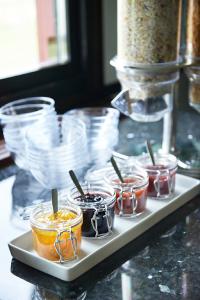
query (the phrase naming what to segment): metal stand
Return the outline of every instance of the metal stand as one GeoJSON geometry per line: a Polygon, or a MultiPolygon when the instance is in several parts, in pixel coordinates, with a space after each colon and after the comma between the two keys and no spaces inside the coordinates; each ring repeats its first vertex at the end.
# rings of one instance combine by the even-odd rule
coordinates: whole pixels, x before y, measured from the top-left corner
{"type": "Polygon", "coordinates": [[[168,102],[172,101],[172,111],[165,114],[165,115],[163,118],[163,130],[162,149],[162,153],[166,154],[171,152],[173,153],[175,152],[176,142],[176,117],[176,102],[178,94],[178,82],[174,85],[174,89],[173,94],[168,97],[173,97],[173,99],[166,99],[167,103],[168,102]]]}

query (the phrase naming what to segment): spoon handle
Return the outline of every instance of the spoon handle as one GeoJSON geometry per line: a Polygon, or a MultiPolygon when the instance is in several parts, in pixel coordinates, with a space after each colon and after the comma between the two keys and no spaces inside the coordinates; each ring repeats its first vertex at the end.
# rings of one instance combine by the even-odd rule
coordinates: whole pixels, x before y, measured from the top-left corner
{"type": "Polygon", "coordinates": [[[147,139],[146,143],[146,147],[151,159],[153,165],[155,165],[155,160],[153,152],[152,147],[149,141],[147,139]]]}
{"type": "Polygon", "coordinates": [[[120,171],[114,158],[115,157],[111,157],[111,162],[113,167],[121,182],[124,183],[124,181],[120,171]]]}
{"type": "Polygon", "coordinates": [[[55,216],[58,211],[58,194],[57,189],[52,189],[52,193],[51,191],[52,197],[52,202],[53,212],[55,216]]]}
{"type": "Polygon", "coordinates": [[[85,195],[81,186],[73,170],[70,170],[69,173],[70,176],[77,189],[82,196],[85,197],[85,195]]]}

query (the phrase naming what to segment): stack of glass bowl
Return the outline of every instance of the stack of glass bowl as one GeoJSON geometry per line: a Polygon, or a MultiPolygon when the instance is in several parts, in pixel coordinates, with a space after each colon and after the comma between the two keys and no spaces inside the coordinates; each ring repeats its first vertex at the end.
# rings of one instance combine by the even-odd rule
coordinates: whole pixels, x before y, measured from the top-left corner
{"type": "Polygon", "coordinates": [[[5,105],[0,108],[0,118],[7,149],[11,154],[15,162],[20,168],[27,169],[25,154],[25,133],[27,128],[38,121],[46,120],[44,122],[51,123],[52,119],[55,115],[54,100],[50,98],[46,97],[31,97],[13,101],[5,105]]]}
{"type": "Polygon", "coordinates": [[[69,110],[64,116],[63,123],[67,125],[69,122],[69,118],[73,117],[75,120],[78,119],[82,120],[86,125],[88,151],[89,155],[90,163],[100,166],[104,166],[106,162],[110,159],[113,150],[118,143],[118,131],[119,115],[119,111],[115,109],[111,108],[103,107],[90,107],[86,108],[69,110]]]}
{"type": "Polygon", "coordinates": [[[30,170],[33,175],[44,187],[50,189],[57,188],[61,189],[71,186],[71,179],[69,178],[68,171],[73,168],[79,178],[84,174],[85,168],[87,168],[89,160],[87,148],[87,141],[85,125],[80,121],[69,118],[67,123],[62,121],[62,116],[55,116],[56,120],[52,123],[46,122],[39,122],[31,127],[26,133],[26,150],[27,162],[30,170]]]}

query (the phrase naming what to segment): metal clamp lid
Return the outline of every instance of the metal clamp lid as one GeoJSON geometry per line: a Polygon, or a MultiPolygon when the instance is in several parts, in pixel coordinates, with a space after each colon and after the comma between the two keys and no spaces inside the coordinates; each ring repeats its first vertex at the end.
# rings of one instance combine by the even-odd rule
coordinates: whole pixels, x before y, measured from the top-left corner
{"type": "Polygon", "coordinates": [[[61,242],[62,244],[65,240],[67,244],[68,239],[70,242],[71,240],[71,246],[73,250],[73,255],[70,259],[76,259],[77,257],[77,239],[74,234],[71,227],[65,230],[59,231],[58,232],[55,242],[54,241],[54,246],[58,255],[59,255],[59,259],[60,263],[64,263],[64,262],[69,260],[69,259],[65,259],[64,256],[62,252],[63,252],[61,248],[61,242]],[[63,239],[61,239],[61,236],[65,233],[69,233],[69,238],[63,239]]]}
{"type": "Polygon", "coordinates": [[[166,182],[167,182],[168,193],[165,194],[171,195],[173,188],[173,182],[172,177],[169,170],[167,169],[166,168],[165,173],[158,172],[158,173],[155,180],[154,179],[154,184],[155,190],[157,193],[157,197],[160,197],[163,193],[162,194],[161,181],[161,177],[164,177],[166,182]]]}
{"type": "Polygon", "coordinates": [[[110,234],[112,233],[112,217],[109,210],[108,209],[107,205],[102,205],[98,207],[99,208],[93,207],[94,211],[93,217],[91,219],[91,224],[95,232],[95,236],[96,238],[100,238],[110,234]],[[99,229],[98,220],[102,219],[100,218],[106,219],[107,231],[108,232],[103,233],[99,233],[99,229]],[[105,214],[101,216],[99,216],[99,215],[102,211],[105,214]]]}
{"type": "Polygon", "coordinates": [[[121,189],[119,197],[117,199],[117,203],[119,211],[119,216],[122,217],[127,216],[131,216],[129,217],[136,215],[137,213],[135,212],[137,205],[137,201],[134,190],[133,189],[130,193],[129,191],[130,195],[128,198],[130,202],[130,207],[132,211],[132,214],[131,212],[129,213],[125,213],[124,211],[125,209],[124,204],[124,200],[123,195],[124,191],[121,189]]]}

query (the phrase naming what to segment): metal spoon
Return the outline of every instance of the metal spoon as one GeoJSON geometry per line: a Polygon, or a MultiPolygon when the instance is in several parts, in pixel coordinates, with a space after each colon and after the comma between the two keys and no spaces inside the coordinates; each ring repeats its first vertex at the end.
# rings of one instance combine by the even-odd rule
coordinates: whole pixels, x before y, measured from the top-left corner
{"type": "Polygon", "coordinates": [[[56,214],[58,211],[58,194],[57,189],[52,189],[51,193],[52,197],[51,196],[52,200],[52,202],[53,212],[56,219],[56,214]]]}
{"type": "Polygon", "coordinates": [[[70,176],[77,189],[81,195],[82,196],[85,198],[85,195],[83,190],[75,174],[73,170],[70,170],[69,173],[70,176]]]}
{"type": "Polygon", "coordinates": [[[124,183],[124,181],[120,171],[115,160],[113,156],[111,158],[111,162],[114,169],[121,182],[124,183]]]}
{"type": "Polygon", "coordinates": [[[149,141],[147,139],[146,144],[147,151],[149,154],[153,165],[155,165],[155,160],[153,152],[152,147],[149,141]]]}

